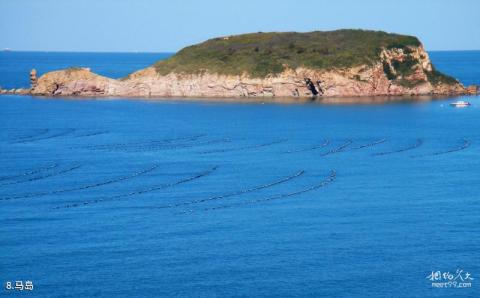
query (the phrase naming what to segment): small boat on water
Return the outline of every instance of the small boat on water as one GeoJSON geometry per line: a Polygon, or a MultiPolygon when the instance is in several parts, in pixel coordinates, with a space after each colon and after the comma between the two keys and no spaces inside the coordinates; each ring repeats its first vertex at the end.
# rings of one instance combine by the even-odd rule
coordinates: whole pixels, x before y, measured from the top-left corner
{"type": "Polygon", "coordinates": [[[472,105],[469,102],[465,101],[458,101],[450,103],[450,106],[457,107],[466,107],[472,105]]]}

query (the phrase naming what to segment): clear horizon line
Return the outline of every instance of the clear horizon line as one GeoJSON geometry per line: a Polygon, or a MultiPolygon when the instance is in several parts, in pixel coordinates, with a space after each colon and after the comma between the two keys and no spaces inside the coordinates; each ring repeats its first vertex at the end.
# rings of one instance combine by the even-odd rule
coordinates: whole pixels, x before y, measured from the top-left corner
{"type": "MultiPolygon", "coordinates": [[[[181,50],[173,51],[98,51],[90,50],[86,51],[66,50],[18,50],[7,48],[3,48],[0,52],[32,52],[55,53],[117,53],[146,54],[174,54],[181,50]]],[[[480,51],[480,49],[438,49],[428,50],[427,48],[426,52],[451,52],[460,51],[464,52],[473,51],[480,51]]]]}
{"type": "Polygon", "coordinates": [[[136,54],[134,53],[145,54],[158,54],[165,53],[167,54],[176,53],[179,51],[87,51],[65,50],[17,50],[9,48],[5,48],[0,50],[0,52],[31,52],[52,53],[129,53],[136,54]]]}

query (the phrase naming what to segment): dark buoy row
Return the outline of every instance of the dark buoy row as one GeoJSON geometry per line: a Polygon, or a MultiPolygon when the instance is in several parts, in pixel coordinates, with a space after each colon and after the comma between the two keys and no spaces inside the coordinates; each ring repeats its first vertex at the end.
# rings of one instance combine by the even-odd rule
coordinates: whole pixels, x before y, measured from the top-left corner
{"type": "Polygon", "coordinates": [[[11,181],[11,182],[0,184],[0,186],[4,186],[18,184],[36,181],[46,179],[52,177],[57,176],[68,173],[77,169],[81,167],[80,165],[76,165],[65,169],[54,172],[53,172],[39,176],[36,176],[32,177],[22,180],[11,181]]]}
{"type": "Polygon", "coordinates": [[[158,206],[154,207],[160,209],[177,207],[195,204],[203,203],[211,201],[223,199],[231,197],[237,196],[256,191],[263,189],[269,188],[277,185],[285,183],[301,176],[306,172],[303,170],[289,176],[273,182],[266,184],[255,186],[250,188],[229,193],[217,196],[185,202],[173,204],[158,206]]]}
{"type": "Polygon", "coordinates": [[[60,165],[58,163],[54,163],[54,164],[47,166],[36,168],[30,169],[27,171],[22,173],[9,176],[6,176],[0,177],[0,181],[10,180],[20,178],[27,176],[33,175],[41,172],[44,171],[56,168],[60,165]]]}
{"type": "Polygon", "coordinates": [[[184,137],[172,138],[157,140],[153,140],[138,142],[132,142],[120,143],[97,145],[90,145],[79,147],[80,149],[99,150],[97,151],[103,150],[107,151],[110,150],[112,151],[133,148],[138,148],[144,146],[162,145],[175,144],[174,142],[182,142],[179,144],[184,144],[183,142],[190,142],[198,140],[200,138],[205,136],[205,134],[201,134],[197,135],[184,137]]]}
{"type": "Polygon", "coordinates": [[[0,198],[0,201],[36,197],[40,197],[44,196],[75,191],[83,190],[102,186],[119,182],[134,178],[145,174],[151,172],[159,167],[159,165],[156,165],[130,175],[120,177],[100,182],[99,183],[89,184],[81,186],[50,191],[36,193],[32,193],[0,198]]]}
{"type": "Polygon", "coordinates": [[[32,134],[32,133],[26,136],[21,136],[15,137],[9,141],[13,141],[13,142],[17,141],[28,140],[26,139],[36,138],[48,133],[51,130],[47,129],[37,129],[35,133],[32,134]]]}
{"type": "MultiPolygon", "coordinates": [[[[222,139],[218,140],[214,140],[206,141],[195,143],[173,144],[163,145],[153,145],[149,146],[135,147],[127,149],[122,149],[122,151],[127,152],[150,152],[155,151],[174,150],[178,150],[197,147],[206,146],[214,144],[226,143],[230,143],[232,141],[229,139],[222,139]]],[[[111,151],[119,151],[117,150],[108,150],[111,151]]]]}
{"type": "Polygon", "coordinates": [[[353,141],[349,139],[343,144],[336,148],[330,150],[326,152],[321,154],[321,156],[324,156],[341,152],[351,144],[353,143],[353,141]]]}
{"type": "Polygon", "coordinates": [[[471,144],[472,143],[468,140],[464,139],[462,145],[458,147],[444,151],[440,151],[429,154],[427,154],[412,156],[413,157],[420,157],[435,156],[447,154],[456,152],[464,150],[468,148],[471,144]]]}
{"type": "Polygon", "coordinates": [[[417,139],[416,143],[414,145],[404,148],[397,150],[382,152],[372,154],[375,156],[380,156],[392,154],[399,153],[415,149],[419,147],[423,144],[423,140],[421,139],[417,139]]]}
{"type": "Polygon", "coordinates": [[[215,166],[205,171],[186,178],[169,183],[162,184],[157,186],[147,188],[140,190],[114,196],[96,199],[79,203],[76,203],[62,206],[58,206],[53,209],[58,209],[71,208],[89,205],[108,201],[112,201],[125,198],[132,197],[138,195],[152,192],[164,189],[192,181],[209,175],[215,171],[219,166],[215,166]]]}
{"type": "Polygon", "coordinates": [[[218,153],[240,151],[252,149],[256,149],[270,146],[285,142],[288,140],[276,140],[278,141],[274,141],[267,143],[265,143],[254,145],[239,147],[228,148],[222,149],[218,149],[200,152],[200,154],[205,154],[218,153]]]}
{"type": "MultiPolygon", "coordinates": [[[[323,187],[333,182],[336,178],[336,171],[332,170],[329,175],[325,178],[319,183],[311,186],[307,188],[302,189],[298,191],[287,193],[277,195],[265,198],[243,201],[235,204],[218,206],[210,208],[205,208],[201,211],[210,211],[229,208],[242,206],[271,201],[276,200],[284,199],[290,197],[296,196],[305,193],[313,191],[323,187]]],[[[193,209],[185,212],[186,213],[193,212],[193,209]]]]}
{"type": "Polygon", "coordinates": [[[61,137],[65,136],[74,132],[76,130],[74,129],[69,129],[62,132],[51,135],[36,137],[34,138],[24,139],[14,142],[14,144],[20,144],[34,142],[61,137]]]}
{"type": "Polygon", "coordinates": [[[312,151],[314,150],[323,148],[329,145],[330,144],[330,140],[326,139],[322,144],[310,147],[300,149],[284,151],[283,153],[289,154],[290,153],[296,153],[301,152],[312,151]]]}
{"type": "Polygon", "coordinates": [[[373,146],[381,144],[386,142],[387,140],[386,138],[382,138],[382,139],[377,140],[371,143],[366,144],[356,147],[351,148],[351,150],[356,150],[366,148],[373,147],[373,146]]]}
{"type": "Polygon", "coordinates": [[[76,135],[73,137],[79,138],[90,137],[100,135],[108,134],[110,132],[108,131],[95,131],[93,132],[89,132],[77,135],[76,135]]]}

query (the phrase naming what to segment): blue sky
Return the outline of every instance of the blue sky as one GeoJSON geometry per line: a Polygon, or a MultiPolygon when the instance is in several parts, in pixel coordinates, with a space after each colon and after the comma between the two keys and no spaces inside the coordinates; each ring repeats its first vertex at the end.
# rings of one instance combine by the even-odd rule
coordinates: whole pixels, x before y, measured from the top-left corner
{"type": "Polygon", "coordinates": [[[173,52],[185,46],[218,36],[250,32],[267,31],[302,31],[329,30],[343,28],[357,28],[381,30],[418,36],[428,50],[465,50],[480,49],[480,0],[400,0],[396,1],[378,0],[352,1],[340,0],[316,1],[264,0],[221,1],[213,0],[199,1],[110,0],[0,0],[0,48],[9,48],[17,50],[70,51],[130,51],[173,52]]]}

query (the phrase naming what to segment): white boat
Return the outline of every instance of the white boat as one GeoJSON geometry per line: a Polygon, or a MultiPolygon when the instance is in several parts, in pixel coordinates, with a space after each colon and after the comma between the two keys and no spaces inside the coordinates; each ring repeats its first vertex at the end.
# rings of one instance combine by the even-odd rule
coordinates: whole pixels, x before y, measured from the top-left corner
{"type": "Polygon", "coordinates": [[[458,101],[450,103],[450,106],[457,107],[466,107],[472,105],[469,102],[465,101],[458,101]]]}

